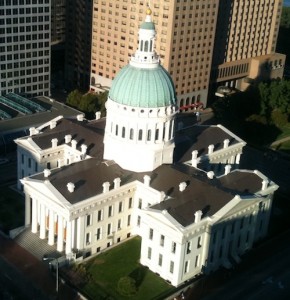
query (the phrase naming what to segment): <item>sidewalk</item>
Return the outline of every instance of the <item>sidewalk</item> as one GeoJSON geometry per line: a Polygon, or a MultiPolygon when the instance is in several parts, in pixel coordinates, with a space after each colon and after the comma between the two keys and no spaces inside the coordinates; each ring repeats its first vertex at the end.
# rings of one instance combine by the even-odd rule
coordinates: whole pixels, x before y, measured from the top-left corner
{"type": "Polygon", "coordinates": [[[29,289],[32,287],[46,295],[43,299],[66,299],[75,300],[80,298],[75,291],[65,285],[61,284],[59,286],[59,294],[56,293],[56,282],[48,267],[44,263],[40,261],[30,253],[12,240],[3,236],[0,233],[0,255],[2,259],[3,259],[12,266],[16,268],[25,279],[27,279],[30,284],[31,285],[26,288],[29,289]]]}

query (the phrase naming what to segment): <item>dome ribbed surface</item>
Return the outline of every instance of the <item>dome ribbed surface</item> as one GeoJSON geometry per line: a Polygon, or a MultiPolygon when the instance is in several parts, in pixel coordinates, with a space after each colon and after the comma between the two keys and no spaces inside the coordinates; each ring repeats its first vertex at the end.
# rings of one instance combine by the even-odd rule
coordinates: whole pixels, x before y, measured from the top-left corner
{"type": "Polygon", "coordinates": [[[143,22],[140,27],[142,29],[155,30],[155,26],[153,22],[143,22]]]}
{"type": "Polygon", "coordinates": [[[110,99],[120,104],[135,107],[152,108],[169,106],[176,104],[176,96],[174,86],[171,78],[167,71],[160,65],[156,68],[152,69],[138,68],[128,65],[123,67],[113,81],[109,94],[110,99]]]}

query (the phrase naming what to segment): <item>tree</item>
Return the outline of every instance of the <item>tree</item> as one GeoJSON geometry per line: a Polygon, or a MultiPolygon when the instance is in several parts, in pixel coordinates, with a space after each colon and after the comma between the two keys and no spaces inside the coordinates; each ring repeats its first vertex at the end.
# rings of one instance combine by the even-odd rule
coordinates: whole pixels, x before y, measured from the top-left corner
{"type": "Polygon", "coordinates": [[[80,91],[76,90],[75,90],[71,92],[68,96],[66,100],[66,104],[67,104],[76,108],[78,108],[79,105],[81,101],[82,95],[80,91]]]}

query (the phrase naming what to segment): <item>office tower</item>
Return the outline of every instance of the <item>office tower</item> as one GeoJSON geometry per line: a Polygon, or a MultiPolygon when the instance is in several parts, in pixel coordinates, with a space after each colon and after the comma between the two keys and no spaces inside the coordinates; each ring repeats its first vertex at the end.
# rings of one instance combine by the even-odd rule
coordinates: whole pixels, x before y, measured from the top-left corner
{"type": "MultiPolygon", "coordinates": [[[[156,42],[156,51],[160,54],[161,62],[171,75],[174,82],[180,106],[186,105],[201,101],[206,104],[210,74],[219,0],[190,1],[164,0],[162,1],[151,1],[151,7],[154,21],[159,38],[156,42]]],[[[131,56],[136,49],[138,27],[148,5],[147,1],[126,0],[118,1],[99,1],[95,0],[93,6],[92,60],[91,65],[91,90],[97,91],[108,88],[117,71],[127,63],[128,55],[131,56]]]]}
{"type": "Polygon", "coordinates": [[[87,91],[89,89],[90,77],[90,72],[91,56],[90,58],[91,48],[92,22],[92,0],[68,0],[66,3],[66,32],[65,55],[65,87],[69,90],[76,88],[76,87],[87,91]]]}
{"type": "Polygon", "coordinates": [[[10,92],[20,93],[32,95],[49,95],[50,85],[50,0],[0,0],[0,68],[1,72],[0,81],[0,95],[4,95],[10,92]]]}
{"type": "Polygon", "coordinates": [[[212,80],[213,85],[226,85],[241,90],[245,90],[251,83],[257,79],[261,79],[282,78],[286,55],[275,53],[283,0],[224,0],[220,2],[215,42],[212,71],[212,80]]]}
{"type": "Polygon", "coordinates": [[[66,0],[51,0],[51,44],[54,45],[65,42],[65,36],[66,10],[66,0]]]}
{"type": "Polygon", "coordinates": [[[285,56],[275,53],[276,43],[282,6],[282,0],[254,0],[250,1],[242,0],[198,0],[188,1],[182,0],[144,1],[129,0],[113,1],[108,1],[95,0],[93,4],[91,77],[90,90],[101,91],[109,88],[116,72],[126,64],[128,55],[132,55],[136,44],[138,25],[147,6],[150,5],[153,13],[153,18],[160,40],[156,41],[156,50],[160,55],[162,63],[172,76],[178,97],[178,105],[183,106],[190,105],[201,101],[205,105],[207,104],[209,88],[212,88],[211,96],[219,85],[228,85],[244,91],[257,77],[262,79],[282,77],[285,56]]]}

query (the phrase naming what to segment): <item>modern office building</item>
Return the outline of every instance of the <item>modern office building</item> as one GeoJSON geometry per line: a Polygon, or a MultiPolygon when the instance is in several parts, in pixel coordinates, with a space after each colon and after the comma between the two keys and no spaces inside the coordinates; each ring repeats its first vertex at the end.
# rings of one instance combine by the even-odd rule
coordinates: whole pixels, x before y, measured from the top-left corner
{"type": "Polygon", "coordinates": [[[64,43],[65,39],[66,27],[66,0],[52,0],[51,3],[51,42],[52,46],[57,44],[64,43]]]}
{"type": "Polygon", "coordinates": [[[141,16],[145,11],[149,2],[153,13],[153,18],[159,38],[156,42],[156,49],[160,55],[161,62],[173,79],[178,97],[178,106],[184,106],[200,102],[206,106],[210,87],[215,92],[218,85],[227,85],[244,91],[255,78],[273,78],[282,77],[285,56],[275,53],[276,43],[282,6],[282,0],[255,0],[251,1],[241,0],[203,0],[183,1],[179,0],[141,1],[132,0],[110,1],[94,0],[93,5],[91,75],[90,90],[99,91],[107,89],[111,86],[112,80],[120,69],[127,64],[128,57],[134,53],[141,16]]]}
{"type": "Polygon", "coordinates": [[[96,113],[96,120],[88,122],[81,114],[74,118],[57,117],[42,125],[30,129],[30,135],[16,140],[18,148],[18,173],[25,195],[25,226],[62,252],[72,259],[76,257],[76,253],[96,254],[135,235],[139,235],[142,239],[140,262],[172,284],[178,286],[197,275],[213,271],[222,266],[228,268],[240,261],[240,256],[250,249],[254,243],[266,236],[270,217],[273,196],[278,187],[275,183],[256,170],[240,170],[239,165],[245,142],[221,125],[212,126],[196,125],[175,130],[181,126],[174,126],[177,110],[175,89],[169,74],[160,64],[159,58],[154,49],[155,26],[151,18],[151,11],[147,10],[146,20],[140,26],[138,48],[126,66],[116,76],[112,84],[106,105],[108,117],[100,119],[100,113],[96,113]]]}
{"type": "Polygon", "coordinates": [[[86,91],[89,89],[90,77],[90,69],[91,59],[90,55],[91,51],[92,21],[92,0],[70,0],[66,2],[66,29],[65,52],[65,87],[67,90],[71,90],[75,88],[79,88],[86,91]]]}
{"type": "Polygon", "coordinates": [[[49,95],[50,87],[50,0],[21,0],[9,1],[1,0],[0,5],[0,95],[4,95],[10,92],[33,95],[49,95]]]}
{"type": "Polygon", "coordinates": [[[220,1],[220,2],[213,55],[212,75],[211,82],[214,86],[225,85],[241,90],[245,90],[254,80],[265,80],[273,78],[282,78],[285,64],[285,55],[281,54],[275,52],[282,9],[283,0],[265,0],[261,1],[231,0],[220,1]]]}

